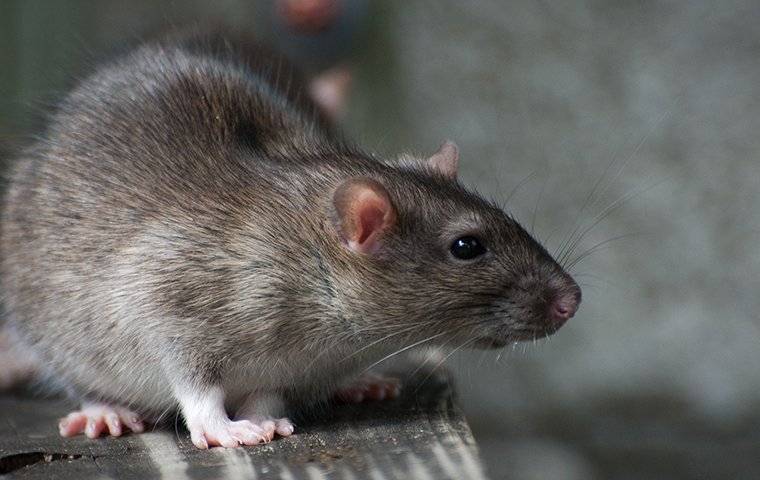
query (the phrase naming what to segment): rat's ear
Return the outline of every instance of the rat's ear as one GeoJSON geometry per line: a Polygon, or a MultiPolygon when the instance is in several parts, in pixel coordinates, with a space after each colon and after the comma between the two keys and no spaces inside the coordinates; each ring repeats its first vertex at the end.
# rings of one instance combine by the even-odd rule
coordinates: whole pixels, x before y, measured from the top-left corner
{"type": "Polygon", "coordinates": [[[374,179],[360,177],[347,180],[338,187],[333,196],[333,202],[336,213],[336,225],[347,247],[355,252],[367,254],[376,252],[380,245],[380,237],[396,223],[396,212],[385,187],[374,179]]]}
{"type": "Polygon", "coordinates": [[[456,144],[450,140],[446,140],[441,146],[438,151],[428,158],[426,162],[428,166],[445,176],[452,179],[456,179],[459,159],[459,150],[456,144]]]}

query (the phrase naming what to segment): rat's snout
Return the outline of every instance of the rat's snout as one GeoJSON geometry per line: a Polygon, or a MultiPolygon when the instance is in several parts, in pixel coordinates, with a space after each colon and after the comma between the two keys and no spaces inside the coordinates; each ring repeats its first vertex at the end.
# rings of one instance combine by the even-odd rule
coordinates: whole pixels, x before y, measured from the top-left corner
{"type": "Polygon", "coordinates": [[[542,275],[525,276],[523,282],[517,284],[510,294],[510,303],[518,307],[516,314],[510,318],[519,320],[518,329],[528,330],[528,336],[517,338],[522,339],[537,335],[545,336],[553,334],[575,315],[579,307],[582,295],[580,287],[568,274],[556,268],[553,272],[542,275]]]}
{"type": "Polygon", "coordinates": [[[553,300],[550,302],[549,307],[548,317],[551,323],[556,329],[562,325],[576,313],[581,300],[581,290],[574,281],[569,280],[569,285],[559,289],[553,300]]]}

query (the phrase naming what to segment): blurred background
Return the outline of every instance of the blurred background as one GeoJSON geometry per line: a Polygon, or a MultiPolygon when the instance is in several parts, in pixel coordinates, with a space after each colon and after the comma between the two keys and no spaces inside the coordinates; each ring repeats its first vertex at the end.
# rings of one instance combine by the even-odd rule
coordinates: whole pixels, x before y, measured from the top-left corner
{"type": "Polygon", "coordinates": [[[499,352],[457,354],[447,363],[457,373],[459,395],[493,479],[760,478],[760,113],[760,3],[749,0],[671,2],[480,0],[364,1],[336,0],[337,9],[316,24],[300,23],[297,10],[286,16],[270,2],[248,0],[186,1],[131,0],[68,1],[0,0],[0,144],[21,146],[40,129],[43,112],[99,59],[124,49],[149,33],[170,26],[221,24],[255,33],[290,56],[311,74],[339,67],[351,74],[350,98],[340,120],[348,135],[369,150],[392,156],[405,151],[430,154],[447,137],[462,148],[461,177],[465,183],[507,203],[512,213],[553,251],[578,240],[572,258],[585,257],[572,269],[585,291],[580,313],[552,338],[499,352]]]}

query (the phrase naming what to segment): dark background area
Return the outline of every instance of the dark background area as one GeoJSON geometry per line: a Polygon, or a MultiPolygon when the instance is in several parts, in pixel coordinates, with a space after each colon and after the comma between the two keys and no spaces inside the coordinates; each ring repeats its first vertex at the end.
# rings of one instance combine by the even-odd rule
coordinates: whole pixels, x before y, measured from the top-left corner
{"type": "Polygon", "coordinates": [[[457,141],[462,151],[461,171],[464,182],[500,200],[553,251],[575,233],[585,233],[575,254],[594,251],[573,270],[585,290],[579,315],[552,338],[499,352],[455,354],[447,363],[457,374],[461,400],[493,477],[522,479],[667,478],[757,478],[760,473],[760,217],[760,5],[752,1],[633,2],[520,0],[345,2],[350,11],[344,31],[333,40],[290,38],[273,23],[270,3],[238,0],[204,1],[0,1],[0,144],[23,145],[39,130],[44,113],[92,64],[167,26],[222,24],[254,32],[291,54],[309,72],[342,59],[350,64],[356,78],[343,128],[365,148],[387,155],[432,152],[445,137],[457,141]]]}

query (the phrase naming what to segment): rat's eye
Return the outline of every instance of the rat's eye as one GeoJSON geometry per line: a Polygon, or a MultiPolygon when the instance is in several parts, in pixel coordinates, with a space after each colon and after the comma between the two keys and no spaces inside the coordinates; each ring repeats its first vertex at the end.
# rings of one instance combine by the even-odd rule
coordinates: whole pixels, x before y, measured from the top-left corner
{"type": "Polygon", "coordinates": [[[482,242],[477,238],[473,236],[465,236],[455,240],[451,246],[450,251],[455,258],[463,260],[471,260],[485,253],[486,249],[482,242]]]}

